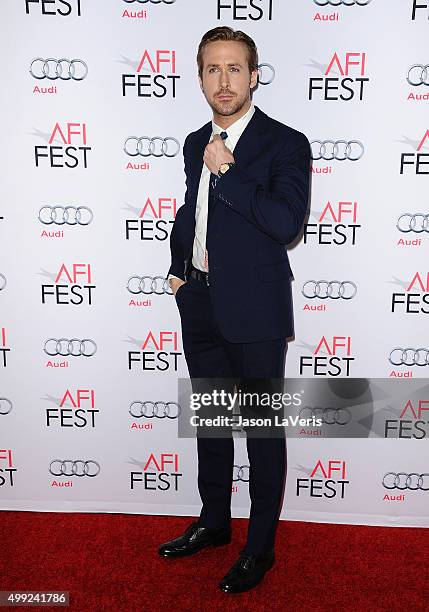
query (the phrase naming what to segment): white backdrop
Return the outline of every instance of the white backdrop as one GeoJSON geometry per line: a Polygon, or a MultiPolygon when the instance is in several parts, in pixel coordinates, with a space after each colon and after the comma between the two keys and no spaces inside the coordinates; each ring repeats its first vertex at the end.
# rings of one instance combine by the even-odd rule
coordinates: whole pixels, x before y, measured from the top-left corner
{"type": "MultiPolygon", "coordinates": [[[[186,136],[211,118],[196,78],[196,50],[203,32],[218,25],[230,25],[251,34],[258,45],[262,79],[253,101],[268,114],[308,135],[314,155],[311,212],[304,237],[289,253],[294,276],[295,335],[288,349],[286,376],[306,378],[332,376],[423,379],[428,373],[428,250],[429,98],[428,9],[421,0],[413,12],[413,0],[385,0],[334,2],[263,0],[184,0],[157,2],[126,2],[122,0],[2,0],[0,11],[4,32],[0,42],[3,57],[0,240],[0,509],[19,510],[119,512],[198,515],[200,506],[196,483],[195,441],[177,439],[177,419],[136,417],[139,402],[177,402],[177,378],[187,376],[176,305],[164,282],[170,259],[168,239],[176,208],[184,202],[183,143],[186,136]],[[145,156],[128,156],[123,149],[128,137],[147,137],[138,145],[145,156]],[[127,290],[132,276],[162,277],[141,285],[147,295],[127,290]],[[304,284],[310,280],[340,283],[304,284]]],[[[368,431],[366,439],[318,439],[311,430],[288,442],[288,478],[282,518],[327,522],[429,526],[428,401],[424,393],[411,406],[395,397],[385,418],[394,423],[385,436],[368,431]]],[[[233,497],[233,516],[248,516],[248,483],[236,480],[233,497]]],[[[236,438],[236,465],[248,466],[243,438],[236,438]]],[[[136,152],[136,140],[128,141],[128,152],[136,152]]],[[[160,403],[157,417],[166,414],[160,403]]],[[[247,472],[236,468],[237,478],[247,472]]]]}

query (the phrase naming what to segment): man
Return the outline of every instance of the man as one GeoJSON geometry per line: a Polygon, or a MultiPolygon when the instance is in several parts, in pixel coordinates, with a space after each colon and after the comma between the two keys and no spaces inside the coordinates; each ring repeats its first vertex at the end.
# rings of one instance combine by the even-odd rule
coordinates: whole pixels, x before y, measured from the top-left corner
{"type": "MultiPolygon", "coordinates": [[[[287,337],[293,334],[292,307],[290,284],[291,271],[285,246],[298,236],[307,211],[310,162],[310,147],[305,135],[270,118],[252,103],[252,90],[257,86],[257,51],[254,41],[244,33],[220,26],[206,33],[200,43],[197,58],[200,86],[213,112],[213,120],[186,138],[183,148],[187,189],[183,206],[178,210],[170,240],[172,262],[169,271],[169,280],[181,317],[184,352],[191,378],[283,378],[287,337]]],[[[247,435],[247,449],[250,466],[249,488],[251,504],[247,541],[238,560],[220,582],[220,589],[229,593],[246,591],[257,585],[274,562],[274,539],[284,491],[286,452],[284,437],[256,438],[247,435]]],[[[158,553],[166,557],[180,557],[195,553],[208,546],[218,546],[230,543],[231,500],[234,445],[232,435],[221,438],[197,436],[198,464],[198,486],[203,505],[199,519],[191,524],[184,534],[162,545],[158,553]]]]}

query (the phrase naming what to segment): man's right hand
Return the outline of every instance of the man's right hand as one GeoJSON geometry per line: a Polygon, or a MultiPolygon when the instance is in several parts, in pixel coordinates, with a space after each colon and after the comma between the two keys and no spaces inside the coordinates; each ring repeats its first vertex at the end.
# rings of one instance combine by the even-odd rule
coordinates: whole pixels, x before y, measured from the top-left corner
{"type": "Polygon", "coordinates": [[[173,295],[175,295],[178,289],[181,285],[185,284],[186,281],[181,280],[183,279],[174,278],[170,278],[169,281],[170,286],[173,292],[173,295]]]}

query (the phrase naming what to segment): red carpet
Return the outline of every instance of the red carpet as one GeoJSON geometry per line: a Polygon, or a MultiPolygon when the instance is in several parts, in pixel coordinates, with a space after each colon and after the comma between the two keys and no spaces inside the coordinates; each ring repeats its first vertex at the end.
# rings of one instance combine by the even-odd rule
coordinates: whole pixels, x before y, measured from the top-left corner
{"type": "MultiPolygon", "coordinates": [[[[70,592],[71,604],[69,608],[52,607],[44,609],[56,610],[126,612],[185,610],[204,611],[223,610],[352,611],[429,611],[429,529],[346,526],[281,521],[277,541],[277,562],[256,590],[237,595],[227,595],[218,590],[217,583],[234,561],[244,541],[247,521],[233,520],[233,543],[225,547],[208,549],[184,560],[164,560],[157,555],[157,545],[180,533],[192,519],[167,517],[117,514],[68,514],[21,512],[0,512],[0,590],[66,590],[70,592]]],[[[23,607],[17,609],[28,610],[35,608],[23,607]]]]}

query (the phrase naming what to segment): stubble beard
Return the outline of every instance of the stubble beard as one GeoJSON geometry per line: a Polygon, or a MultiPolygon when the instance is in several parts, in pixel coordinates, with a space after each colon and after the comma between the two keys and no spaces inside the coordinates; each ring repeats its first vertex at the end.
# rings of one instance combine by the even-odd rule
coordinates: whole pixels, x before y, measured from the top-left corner
{"type": "Polygon", "coordinates": [[[213,112],[221,116],[227,117],[235,114],[240,112],[245,105],[248,101],[248,96],[240,99],[235,98],[229,102],[225,103],[220,102],[215,99],[207,100],[213,112]]]}

